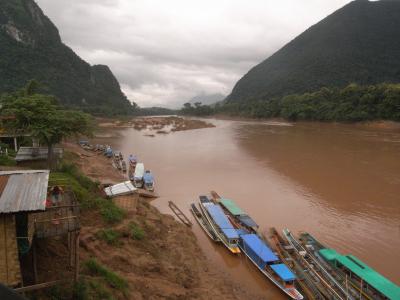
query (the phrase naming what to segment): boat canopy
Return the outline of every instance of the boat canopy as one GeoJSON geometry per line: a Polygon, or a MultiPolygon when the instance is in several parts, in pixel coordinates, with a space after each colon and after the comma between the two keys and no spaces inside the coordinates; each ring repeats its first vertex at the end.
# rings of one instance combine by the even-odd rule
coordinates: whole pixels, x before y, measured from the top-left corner
{"type": "Polygon", "coordinates": [[[137,157],[134,155],[130,154],[128,159],[130,163],[131,162],[137,162],[137,157]]]}
{"type": "Polygon", "coordinates": [[[361,261],[356,257],[352,255],[342,255],[337,252],[333,249],[320,249],[319,252],[323,258],[335,265],[339,263],[346,268],[355,274],[386,297],[390,299],[400,299],[400,287],[395,284],[377,272],[361,261]]]}
{"type": "Polygon", "coordinates": [[[134,178],[143,178],[144,172],[144,164],[142,163],[138,163],[136,166],[134,174],[134,178]]]}
{"type": "Polygon", "coordinates": [[[201,195],[199,197],[201,203],[206,203],[211,202],[208,198],[207,196],[201,195]]]}
{"type": "Polygon", "coordinates": [[[113,185],[104,189],[105,192],[107,196],[111,197],[125,195],[133,193],[137,190],[136,189],[129,180],[121,183],[113,185]]]}
{"type": "Polygon", "coordinates": [[[234,238],[238,239],[239,237],[236,231],[236,230],[230,222],[220,206],[215,204],[210,203],[205,206],[209,214],[213,220],[226,236],[226,237],[230,239],[234,239],[234,238]]]}
{"type": "Polygon", "coordinates": [[[152,183],[154,182],[154,178],[152,174],[153,173],[147,172],[145,174],[144,172],[143,179],[145,183],[152,183]]]}
{"type": "Polygon", "coordinates": [[[260,239],[256,234],[244,234],[246,235],[241,235],[242,243],[243,241],[243,246],[245,249],[248,248],[258,257],[258,261],[256,263],[263,268],[264,268],[267,263],[278,261],[279,259],[265,243],[265,242],[260,239]]]}
{"type": "Polygon", "coordinates": [[[234,201],[229,199],[223,198],[222,199],[221,197],[220,202],[232,215],[236,216],[243,215],[248,215],[243,211],[242,211],[240,207],[238,207],[234,201]]]}
{"type": "Polygon", "coordinates": [[[296,277],[285,264],[272,264],[274,265],[270,265],[273,270],[283,281],[287,282],[292,281],[296,279],[296,277]]]}
{"type": "Polygon", "coordinates": [[[256,228],[258,228],[258,225],[250,216],[246,215],[242,215],[237,217],[243,224],[249,227],[256,228]]]}

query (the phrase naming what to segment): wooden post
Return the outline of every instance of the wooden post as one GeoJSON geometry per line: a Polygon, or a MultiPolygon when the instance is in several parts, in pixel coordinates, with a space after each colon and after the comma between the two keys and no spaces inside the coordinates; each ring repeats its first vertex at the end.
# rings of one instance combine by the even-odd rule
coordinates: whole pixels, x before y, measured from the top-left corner
{"type": "Polygon", "coordinates": [[[18,137],[14,137],[14,143],[15,151],[17,152],[18,151],[17,138],[18,137]]]}
{"type": "Polygon", "coordinates": [[[78,281],[79,277],[79,239],[80,231],[76,231],[74,235],[75,235],[75,270],[75,276],[74,278],[76,283],[78,281]]]}
{"type": "Polygon", "coordinates": [[[34,279],[34,283],[36,283],[38,282],[37,265],[37,261],[36,244],[36,239],[34,238],[32,243],[33,243],[32,247],[33,247],[32,251],[33,257],[33,265],[34,279]]]}

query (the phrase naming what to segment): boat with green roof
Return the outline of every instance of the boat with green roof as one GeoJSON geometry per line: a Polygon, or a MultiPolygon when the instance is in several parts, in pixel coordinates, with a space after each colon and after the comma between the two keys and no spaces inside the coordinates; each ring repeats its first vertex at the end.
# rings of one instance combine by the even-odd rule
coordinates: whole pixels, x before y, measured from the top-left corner
{"type": "Polygon", "coordinates": [[[300,234],[299,240],[305,247],[309,251],[313,252],[316,257],[323,263],[327,264],[341,279],[348,288],[349,291],[353,291],[354,298],[361,299],[389,299],[394,300],[400,299],[400,287],[370,267],[353,255],[343,255],[337,252],[336,250],[326,247],[310,234],[304,232],[300,234]]]}

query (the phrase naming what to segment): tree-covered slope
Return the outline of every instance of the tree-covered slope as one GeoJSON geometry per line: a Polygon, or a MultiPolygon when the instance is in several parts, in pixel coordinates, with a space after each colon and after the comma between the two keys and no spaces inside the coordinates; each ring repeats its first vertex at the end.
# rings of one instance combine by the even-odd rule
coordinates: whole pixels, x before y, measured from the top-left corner
{"type": "Polygon", "coordinates": [[[132,110],[132,106],[121,90],[118,82],[108,67],[100,65],[91,66],[74,53],[70,48],[63,44],[57,29],[51,21],[44,15],[42,11],[33,0],[0,0],[0,93],[13,91],[25,85],[28,80],[35,79],[48,88],[48,92],[58,97],[65,106],[79,107],[92,112],[115,113],[126,113],[132,110]]]}
{"type": "Polygon", "coordinates": [[[335,12],[307,30],[270,57],[250,70],[235,86],[227,101],[268,100],[274,97],[281,97],[285,95],[316,91],[323,87],[344,87],[351,83],[366,85],[388,82],[396,83],[400,81],[400,1],[394,0],[385,0],[370,2],[366,0],[358,0],[352,2],[335,12]]]}

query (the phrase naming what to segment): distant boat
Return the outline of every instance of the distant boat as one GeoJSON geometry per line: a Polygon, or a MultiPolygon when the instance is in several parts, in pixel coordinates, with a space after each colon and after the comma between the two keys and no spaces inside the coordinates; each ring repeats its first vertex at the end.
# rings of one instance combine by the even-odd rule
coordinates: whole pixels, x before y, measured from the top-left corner
{"type": "Polygon", "coordinates": [[[197,207],[195,203],[192,203],[190,209],[194,217],[200,226],[209,237],[211,239],[216,242],[220,242],[220,240],[212,228],[210,224],[207,220],[203,213],[197,207]]]}
{"type": "Polygon", "coordinates": [[[135,168],[137,163],[137,157],[134,155],[130,154],[128,158],[128,160],[130,167],[131,167],[135,168]]]}
{"type": "Polygon", "coordinates": [[[139,188],[143,186],[144,167],[144,164],[142,163],[137,163],[134,173],[133,179],[135,187],[137,187],[139,188]]]}
{"type": "Polygon", "coordinates": [[[108,146],[105,150],[105,151],[104,155],[109,158],[111,158],[113,156],[113,152],[112,148],[108,146]]]}
{"type": "Polygon", "coordinates": [[[146,170],[146,171],[143,176],[144,188],[149,191],[154,191],[154,178],[152,174],[149,170],[146,170]]]}
{"type": "Polygon", "coordinates": [[[122,170],[124,173],[127,171],[127,166],[125,161],[123,161],[121,162],[122,170]]]}
{"type": "Polygon", "coordinates": [[[207,197],[203,196],[200,200],[199,206],[214,232],[228,249],[231,253],[238,254],[241,252],[238,245],[239,240],[239,236],[236,230],[223,211],[221,207],[217,204],[212,203],[207,197]]]}

